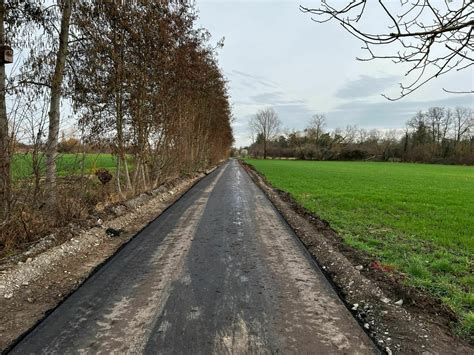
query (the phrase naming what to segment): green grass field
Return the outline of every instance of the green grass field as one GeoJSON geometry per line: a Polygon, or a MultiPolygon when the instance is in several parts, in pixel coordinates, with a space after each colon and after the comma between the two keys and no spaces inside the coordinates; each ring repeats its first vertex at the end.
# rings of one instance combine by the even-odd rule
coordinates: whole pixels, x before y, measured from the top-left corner
{"type": "MultiPolygon", "coordinates": [[[[57,160],[57,170],[59,176],[76,175],[81,173],[82,154],[60,154],[57,160]]],[[[92,173],[95,168],[106,168],[112,173],[114,172],[116,164],[114,156],[110,154],[104,154],[86,154],[84,167],[86,175],[92,173]]],[[[33,169],[32,168],[32,159],[30,154],[24,154],[18,153],[14,155],[12,165],[12,172],[13,180],[19,180],[31,177],[33,169]]],[[[44,156],[42,162],[42,169],[44,174],[44,156]]]]}
{"type": "Polygon", "coordinates": [[[468,337],[474,334],[474,266],[473,262],[474,248],[474,167],[412,164],[357,162],[321,162],[265,160],[247,160],[258,170],[264,174],[275,187],[290,192],[298,202],[324,219],[328,220],[349,245],[366,252],[383,263],[394,267],[407,275],[407,283],[418,287],[439,298],[456,312],[460,318],[459,332],[468,337]]]}

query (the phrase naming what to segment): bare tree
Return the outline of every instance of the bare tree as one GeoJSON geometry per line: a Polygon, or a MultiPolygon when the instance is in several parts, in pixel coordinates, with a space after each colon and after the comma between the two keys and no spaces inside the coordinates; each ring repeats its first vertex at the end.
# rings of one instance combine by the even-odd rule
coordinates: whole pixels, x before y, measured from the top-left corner
{"type": "Polygon", "coordinates": [[[392,148],[398,143],[399,139],[402,135],[400,131],[396,129],[392,129],[384,133],[382,138],[381,143],[383,146],[383,152],[382,154],[383,160],[393,159],[395,158],[394,153],[395,153],[392,148]]]}
{"type": "MultiPolygon", "coordinates": [[[[28,24],[37,21],[39,17],[38,8],[39,0],[26,0],[22,1],[8,0],[0,0],[0,46],[2,55],[0,59],[0,218],[5,217],[9,215],[13,199],[12,194],[11,161],[13,150],[13,142],[16,132],[17,127],[15,122],[9,120],[9,116],[6,105],[6,96],[13,93],[16,102],[17,100],[17,93],[14,89],[12,75],[7,79],[5,71],[5,63],[3,55],[4,50],[9,46],[15,47],[27,43],[31,37],[28,24]]],[[[12,67],[17,67],[18,61],[12,67]]]]}
{"type": "Polygon", "coordinates": [[[314,134],[315,141],[318,142],[321,136],[324,132],[324,128],[326,124],[326,118],[324,114],[314,114],[309,124],[308,128],[312,130],[314,134]]]}
{"type": "Polygon", "coordinates": [[[442,120],[441,135],[441,141],[443,141],[448,138],[449,131],[451,126],[452,126],[453,120],[453,112],[450,107],[445,110],[445,114],[442,120]]]}
{"type": "MultiPolygon", "coordinates": [[[[0,60],[0,212],[0,218],[7,214],[8,214],[10,202],[11,179],[10,166],[10,145],[8,125],[8,120],[5,101],[5,82],[6,78],[5,71],[5,63],[1,57],[0,60]]],[[[0,1],[0,46],[5,46],[5,30],[4,26],[5,14],[5,1],[0,1]]]]}
{"type": "Polygon", "coordinates": [[[357,139],[356,137],[357,143],[359,143],[360,144],[366,141],[369,136],[369,133],[367,129],[361,128],[357,131],[357,139]]]}
{"type": "MultiPolygon", "coordinates": [[[[368,22],[374,13],[368,14],[368,0],[334,1],[336,5],[330,5],[328,1],[322,0],[320,8],[311,8],[300,6],[301,11],[314,15],[313,20],[318,23],[322,23],[333,20],[340,23],[344,29],[364,43],[363,49],[367,51],[368,57],[356,59],[364,61],[369,61],[375,59],[387,59],[397,63],[405,63],[411,66],[406,75],[408,83],[400,83],[401,91],[399,96],[392,98],[384,96],[391,100],[397,100],[411,93],[429,81],[453,70],[459,71],[474,65],[474,59],[472,55],[474,48],[473,33],[474,25],[472,0],[453,1],[413,0],[400,0],[399,5],[395,1],[379,0],[378,7],[370,8],[379,11],[381,16],[385,17],[388,22],[387,27],[379,31],[369,32],[364,29],[364,23],[368,22]],[[377,51],[375,47],[388,47],[392,54],[387,54],[386,50],[377,51]]],[[[472,88],[460,91],[444,90],[450,92],[466,92],[473,93],[472,88]]]]}
{"type": "Polygon", "coordinates": [[[333,133],[335,143],[353,143],[359,130],[358,130],[357,126],[353,125],[347,125],[344,129],[338,128],[335,129],[333,133]]]}
{"type": "Polygon", "coordinates": [[[441,107],[430,107],[427,112],[425,116],[426,118],[426,122],[429,126],[431,130],[432,142],[439,144],[442,138],[442,131],[443,121],[445,117],[445,108],[441,107]]]}
{"type": "Polygon", "coordinates": [[[257,114],[252,117],[249,122],[249,126],[255,138],[257,136],[261,137],[263,145],[263,156],[266,160],[267,152],[267,148],[268,142],[276,136],[279,131],[281,123],[276,112],[272,108],[268,108],[263,110],[258,111],[257,114]]]}
{"type": "Polygon", "coordinates": [[[61,91],[68,47],[68,42],[70,22],[72,7],[72,0],[65,0],[62,5],[61,14],[61,20],[59,38],[59,47],[56,56],[56,60],[54,72],[51,81],[49,120],[49,130],[46,148],[46,194],[47,198],[46,202],[49,207],[56,207],[57,201],[56,172],[56,164],[58,139],[60,120],[60,109],[61,91]]]}
{"type": "Polygon", "coordinates": [[[454,124],[454,137],[457,144],[463,139],[465,135],[468,135],[474,127],[474,113],[472,109],[460,107],[456,107],[454,111],[454,116],[453,120],[454,124]]]}

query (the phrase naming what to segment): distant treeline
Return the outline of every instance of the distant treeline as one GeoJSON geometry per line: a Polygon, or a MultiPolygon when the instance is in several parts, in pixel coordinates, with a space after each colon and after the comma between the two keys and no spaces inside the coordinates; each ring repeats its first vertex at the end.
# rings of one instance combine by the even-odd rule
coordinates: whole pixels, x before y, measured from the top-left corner
{"type": "MultiPolygon", "coordinates": [[[[469,108],[458,107],[454,109],[439,107],[432,107],[425,111],[420,111],[408,121],[405,128],[388,130],[374,129],[370,130],[349,126],[343,129],[338,128],[330,132],[325,130],[326,118],[322,115],[315,115],[308,127],[302,131],[294,130],[285,134],[276,135],[266,143],[266,156],[273,158],[291,158],[313,160],[369,160],[437,163],[460,164],[474,164],[474,125],[473,110],[469,108]]],[[[264,157],[264,140],[262,134],[257,134],[254,143],[247,148],[234,152],[237,154],[264,157]]]]}

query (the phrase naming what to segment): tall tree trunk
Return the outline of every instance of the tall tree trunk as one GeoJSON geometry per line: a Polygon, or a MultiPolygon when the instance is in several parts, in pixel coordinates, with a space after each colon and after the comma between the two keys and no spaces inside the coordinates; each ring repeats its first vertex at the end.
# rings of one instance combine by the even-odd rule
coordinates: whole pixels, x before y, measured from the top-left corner
{"type": "Polygon", "coordinates": [[[36,142],[35,141],[33,150],[31,154],[32,154],[32,165],[34,177],[34,188],[33,199],[36,206],[37,200],[37,198],[39,194],[40,190],[41,171],[40,162],[41,158],[40,157],[38,142],[36,142]]]}
{"type": "MultiPolygon", "coordinates": [[[[116,179],[117,185],[116,185],[118,193],[123,196],[120,183],[120,179],[121,163],[125,160],[125,156],[123,140],[123,118],[121,106],[121,96],[116,92],[116,119],[117,141],[118,154],[117,157],[117,168],[116,179]]],[[[126,185],[126,189],[130,188],[126,185]]]]}
{"type": "Polygon", "coordinates": [[[129,172],[127,160],[126,154],[122,160],[124,168],[125,180],[126,186],[128,191],[132,190],[132,186],[129,172]]]}
{"type": "Polygon", "coordinates": [[[133,192],[135,195],[138,191],[139,184],[138,180],[140,169],[141,159],[140,161],[140,156],[136,154],[135,157],[135,168],[133,173],[132,182],[133,192]]]}
{"type": "MultiPolygon", "coordinates": [[[[5,82],[6,78],[5,69],[5,63],[3,63],[3,58],[0,58],[0,218],[6,218],[9,214],[11,199],[11,173],[10,171],[11,157],[8,126],[8,121],[5,100],[5,82]]],[[[5,1],[0,1],[0,44],[2,47],[5,43],[4,23],[5,13],[5,1]]]]}
{"type": "Polygon", "coordinates": [[[148,189],[148,177],[147,179],[148,174],[146,164],[142,164],[141,169],[141,174],[143,186],[144,191],[147,191],[148,189]]]}
{"type": "Polygon", "coordinates": [[[61,90],[67,53],[70,22],[72,7],[72,0],[64,0],[62,7],[61,24],[59,38],[59,46],[56,58],[55,68],[52,79],[51,86],[51,91],[49,117],[49,130],[46,148],[46,179],[45,183],[46,199],[46,203],[49,208],[57,208],[56,162],[57,154],[58,138],[60,122],[60,111],[61,90]]]}
{"type": "MultiPolygon", "coordinates": [[[[121,29],[119,30],[115,19],[113,23],[114,33],[114,50],[118,50],[118,57],[115,62],[115,88],[114,86],[115,94],[116,118],[117,144],[118,150],[117,173],[116,180],[117,178],[117,190],[123,198],[123,194],[120,181],[120,173],[123,168],[126,181],[125,190],[131,190],[131,183],[127,165],[123,131],[123,120],[124,122],[123,103],[122,89],[123,81],[123,67],[122,67],[124,56],[123,34],[121,29]]],[[[115,12],[118,9],[114,8],[115,12]]]]}
{"type": "MultiPolygon", "coordinates": [[[[122,98],[121,93],[116,93],[116,119],[117,141],[118,152],[119,166],[124,170],[125,184],[125,190],[128,191],[132,189],[128,168],[127,162],[127,158],[124,140],[123,127],[123,121],[122,98]]],[[[121,195],[123,191],[119,191],[121,195]]]]}
{"type": "Polygon", "coordinates": [[[116,173],[115,180],[117,192],[118,192],[121,198],[124,198],[124,196],[122,192],[120,179],[121,169],[121,160],[120,156],[117,156],[116,169],[116,173]]]}

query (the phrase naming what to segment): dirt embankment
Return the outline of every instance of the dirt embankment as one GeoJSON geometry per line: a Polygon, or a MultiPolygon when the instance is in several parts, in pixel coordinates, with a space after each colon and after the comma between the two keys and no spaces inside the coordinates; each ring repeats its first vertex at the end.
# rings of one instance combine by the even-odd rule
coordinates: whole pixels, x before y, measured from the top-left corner
{"type": "Polygon", "coordinates": [[[84,230],[79,229],[76,234],[70,234],[64,243],[58,244],[53,236],[40,241],[25,252],[10,259],[0,265],[0,336],[0,349],[5,349],[22,334],[26,332],[43,318],[77,288],[96,270],[113,255],[139,231],[171,205],[192,186],[206,174],[202,173],[194,177],[177,179],[150,192],[142,194],[119,205],[110,206],[102,213],[95,226],[84,230]]]}
{"type": "Polygon", "coordinates": [[[345,245],[342,240],[328,223],[301,206],[287,193],[274,188],[266,179],[249,165],[241,162],[251,177],[269,198],[301,240],[338,292],[355,317],[383,351],[387,353],[414,354],[474,354],[474,347],[454,335],[450,329],[455,318],[454,314],[442,306],[440,302],[425,295],[413,288],[405,286],[400,281],[402,276],[393,271],[384,270],[377,261],[345,245]]]}

